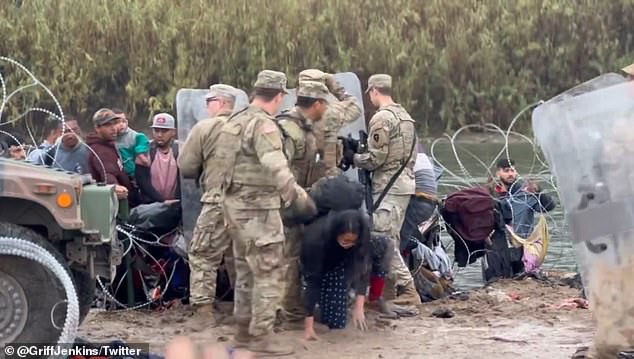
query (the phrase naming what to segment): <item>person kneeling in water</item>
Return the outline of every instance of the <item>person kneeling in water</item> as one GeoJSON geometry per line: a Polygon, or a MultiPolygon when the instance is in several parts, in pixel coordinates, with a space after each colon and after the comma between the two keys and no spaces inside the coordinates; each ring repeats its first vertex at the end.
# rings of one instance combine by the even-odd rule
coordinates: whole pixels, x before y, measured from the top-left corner
{"type": "Polygon", "coordinates": [[[354,326],[362,330],[367,330],[364,311],[365,295],[368,286],[371,266],[370,243],[370,231],[367,217],[361,210],[351,209],[352,210],[331,211],[326,215],[320,217],[305,226],[305,232],[301,247],[300,263],[303,276],[306,284],[305,303],[306,316],[305,321],[305,333],[304,338],[308,340],[317,339],[314,329],[314,315],[316,304],[320,306],[321,321],[331,329],[344,329],[347,322],[348,292],[350,286],[354,286],[356,296],[352,317],[354,326]]]}

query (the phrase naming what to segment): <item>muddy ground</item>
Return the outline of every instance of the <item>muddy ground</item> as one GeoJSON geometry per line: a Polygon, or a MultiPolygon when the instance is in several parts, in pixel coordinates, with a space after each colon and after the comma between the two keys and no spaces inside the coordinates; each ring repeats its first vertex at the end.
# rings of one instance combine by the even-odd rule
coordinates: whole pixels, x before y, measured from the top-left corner
{"type": "MultiPolygon", "coordinates": [[[[547,359],[570,358],[578,347],[590,344],[593,333],[591,312],[587,309],[577,307],[573,304],[561,306],[566,300],[579,297],[579,290],[561,284],[554,273],[548,281],[539,281],[531,278],[519,281],[504,280],[487,287],[422,305],[420,316],[395,320],[380,319],[373,311],[367,314],[371,329],[364,334],[352,328],[322,333],[318,342],[303,342],[301,331],[284,332],[278,335],[295,344],[297,350],[295,355],[288,358],[379,358],[393,359],[420,358],[514,358],[547,359]],[[432,313],[438,309],[449,309],[454,317],[444,319],[433,317],[432,313]]],[[[132,343],[150,342],[152,352],[161,353],[168,342],[176,335],[187,335],[199,343],[215,343],[231,340],[233,327],[227,326],[197,330],[197,319],[187,315],[185,307],[158,312],[91,312],[80,329],[80,335],[89,340],[104,342],[119,339],[132,343]]]]}

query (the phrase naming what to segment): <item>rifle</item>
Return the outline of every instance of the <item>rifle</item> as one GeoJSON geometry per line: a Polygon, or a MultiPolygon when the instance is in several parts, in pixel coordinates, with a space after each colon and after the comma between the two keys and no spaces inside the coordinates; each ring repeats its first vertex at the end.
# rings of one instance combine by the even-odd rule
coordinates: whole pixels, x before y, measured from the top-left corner
{"type": "MultiPolygon", "coordinates": [[[[373,206],[373,201],[372,175],[371,171],[360,168],[358,170],[359,182],[364,185],[365,191],[365,198],[364,200],[366,208],[371,220],[374,209],[373,206]]],[[[359,129],[359,143],[357,153],[364,153],[368,151],[368,147],[367,143],[368,135],[365,131],[359,129]]]]}

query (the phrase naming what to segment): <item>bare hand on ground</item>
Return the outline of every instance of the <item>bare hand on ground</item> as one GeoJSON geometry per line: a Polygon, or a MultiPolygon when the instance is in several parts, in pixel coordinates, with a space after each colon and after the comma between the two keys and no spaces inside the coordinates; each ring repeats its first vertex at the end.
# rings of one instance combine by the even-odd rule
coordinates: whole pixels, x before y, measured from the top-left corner
{"type": "Polygon", "coordinates": [[[319,338],[312,327],[306,327],[304,331],[304,340],[310,341],[313,340],[319,340],[319,338]]]}
{"type": "Polygon", "coordinates": [[[368,329],[363,308],[355,308],[353,312],[352,319],[353,323],[355,327],[356,328],[362,331],[367,331],[368,329]]]}

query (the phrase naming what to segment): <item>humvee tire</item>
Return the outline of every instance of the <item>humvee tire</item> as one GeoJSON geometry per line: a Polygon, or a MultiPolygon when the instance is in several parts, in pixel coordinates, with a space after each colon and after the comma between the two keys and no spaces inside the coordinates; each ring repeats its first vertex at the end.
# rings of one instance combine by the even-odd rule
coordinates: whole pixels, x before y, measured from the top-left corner
{"type": "MultiPolygon", "coordinates": [[[[5,342],[40,343],[55,343],[60,336],[66,314],[66,297],[64,286],[56,276],[41,264],[28,259],[16,256],[5,256],[0,262],[0,307],[4,306],[4,310],[0,311],[4,316],[0,317],[0,339],[5,342]]],[[[0,236],[25,240],[37,244],[50,252],[70,274],[66,261],[56,248],[44,237],[32,230],[12,223],[0,222],[0,236]]]]}
{"type": "Polygon", "coordinates": [[[89,273],[81,270],[71,269],[71,277],[75,285],[78,298],[80,315],[78,324],[81,325],[90,310],[94,297],[96,289],[96,280],[91,277],[89,273]]]}

